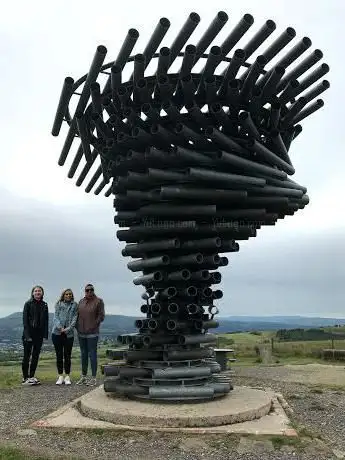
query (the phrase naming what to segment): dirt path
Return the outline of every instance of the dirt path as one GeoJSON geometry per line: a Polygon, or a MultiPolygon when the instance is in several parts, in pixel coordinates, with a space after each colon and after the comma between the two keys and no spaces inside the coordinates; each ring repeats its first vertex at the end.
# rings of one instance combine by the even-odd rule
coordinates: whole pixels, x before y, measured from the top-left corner
{"type": "Polygon", "coordinates": [[[305,384],[320,383],[314,379],[320,374],[328,374],[322,380],[327,385],[334,381],[334,374],[340,380],[342,368],[312,366],[281,366],[271,367],[236,368],[235,385],[269,386],[282,393],[294,409],[294,422],[305,425],[304,434],[321,434],[323,440],[304,438],[299,445],[284,445],[275,440],[228,436],[193,436],[155,433],[145,434],[104,432],[100,430],[90,432],[76,431],[33,430],[29,428],[31,422],[38,419],[86,392],[89,388],[72,386],[68,388],[62,388],[51,385],[0,391],[0,441],[37,452],[45,458],[88,459],[151,460],[155,459],[174,460],[228,460],[248,460],[252,459],[283,460],[291,459],[318,460],[345,458],[345,419],[343,415],[345,411],[345,392],[326,389],[315,392],[305,384]]]}

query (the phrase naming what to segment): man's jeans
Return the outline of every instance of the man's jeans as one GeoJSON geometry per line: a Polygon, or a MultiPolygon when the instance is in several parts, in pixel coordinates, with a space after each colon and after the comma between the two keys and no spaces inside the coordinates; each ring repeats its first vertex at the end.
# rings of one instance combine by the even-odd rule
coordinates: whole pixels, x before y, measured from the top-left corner
{"type": "Polygon", "coordinates": [[[97,371],[97,354],[98,336],[90,337],[82,337],[78,336],[81,353],[81,359],[82,375],[86,377],[88,370],[88,361],[90,357],[92,377],[96,377],[97,371]]]}

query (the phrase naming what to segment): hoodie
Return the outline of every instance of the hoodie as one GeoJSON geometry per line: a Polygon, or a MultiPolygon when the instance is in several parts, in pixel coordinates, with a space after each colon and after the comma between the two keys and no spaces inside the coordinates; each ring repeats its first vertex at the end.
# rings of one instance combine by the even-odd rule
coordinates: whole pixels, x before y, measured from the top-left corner
{"type": "Polygon", "coordinates": [[[78,316],[77,329],[79,335],[99,335],[99,328],[100,324],[104,321],[105,314],[104,303],[102,299],[94,295],[91,299],[85,298],[79,301],[78,308],[78,316]]]}

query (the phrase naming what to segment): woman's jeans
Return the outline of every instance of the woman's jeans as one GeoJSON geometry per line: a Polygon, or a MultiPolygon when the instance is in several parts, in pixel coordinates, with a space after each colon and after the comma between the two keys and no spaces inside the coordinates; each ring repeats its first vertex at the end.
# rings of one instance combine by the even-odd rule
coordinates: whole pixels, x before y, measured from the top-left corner
{"type": "Polygon", "coordinates": [[[82,375],[86,377],[88,370],[88,362],[90,358],[92,377],[96,377],[97,371],[97,354],[98,336],[88,337],[79,337],[79,342],[81,353],[81,359],[82,375]]]}
{"type": "Polygon", "coordinates": [[[60,335],[56,334],[52,334],[52,341],[55,348],[56,356],[56,363],[59,376],[62,375],[64,369],[66,375],[69,375],[71,370],[71,355],[74,341],[74,337],[68,337],[64,334],[60,335]]]}

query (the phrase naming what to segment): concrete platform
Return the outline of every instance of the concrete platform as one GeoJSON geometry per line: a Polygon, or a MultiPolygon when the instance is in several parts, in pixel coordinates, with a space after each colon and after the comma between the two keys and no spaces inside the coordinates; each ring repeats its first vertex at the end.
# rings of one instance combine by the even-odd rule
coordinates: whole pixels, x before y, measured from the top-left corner
{"type": "Polygon", "coordinates": [[[220,407],[207,410],[212,414],[213,424],[217,419],[224,423],[216,426],[205,425],[207,416],[204,412],[209,403],[193,405],[184,405],[190,411],[181,415],[182,424],[175,423],[178,419],[176,410],[177,406],[162,405],[163,413],[157,414],[156,404],[125,400],[121,400],[122,404],[133,403],[130,409],[127,405],[128,411],[137,411],[129,414],[130,418],[122,411],[122,420],[127,423],[113,422],[102,419],[96,419],[96,413],[95,408],[104,394],[107,403],[111,398],[105,395],[102,386],[70,403],[40,420],[33,423],[31,427],[38,428],[89,429],[96,429],[146,432],[150,431],[190,433],[227,434],[235,433],[241,434],[297,436],[296,431],[291,428],[289,420],[280,402],[281,396],[277,397],[272,391],[259,390],[243,387],[237,388],[237,396],[233,400],[238,404],[245,405],[245,412],[249,416],[251,410],[252,419],[248,421],[242,421],[239,408],[228,411],[220,407]],[[260,394],[261,400],[255,411],[254,404],[241,399],[251,394],[253,397],[260,394]],[[174,425],[165,410],[175,407],[174,425]],[[88,417],[81,407],[91,407],[93,411],[93,418],[88,417]],[[154,418],[154,414],[158,416],[154,425],[147,425],[145,420],[154,418]],[[157,424],[157,420],[163,420],[162,425],[157,424]],[[225,423],[226,417],[233,422],[225,423]],[[221,409],[221,413],[216,413],[217,409],[221,409]],[[195,425],[197,424],[203,421],[204,425],[195,425]],[[133,406],[146,406],[137,408],[133,406]]]}
{"type": "Polygon", "coordinates": [[[259,418],[269,413],[272,403],[272,395],[260,390],[242,387],[237,387],[225,397],[203,403],[168,404],[145,401],[132,400],[125,398],[109,396],[102,387],[86,395],[81,399],[79,409],[82,414],[91,418],[121,425],[142,425],[154,427],[197,427],[216,426],[243,422],[259,418]]]}

